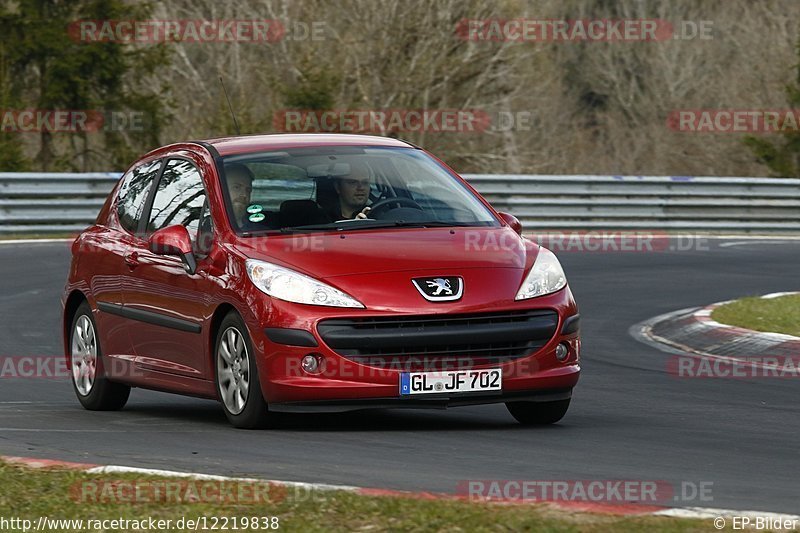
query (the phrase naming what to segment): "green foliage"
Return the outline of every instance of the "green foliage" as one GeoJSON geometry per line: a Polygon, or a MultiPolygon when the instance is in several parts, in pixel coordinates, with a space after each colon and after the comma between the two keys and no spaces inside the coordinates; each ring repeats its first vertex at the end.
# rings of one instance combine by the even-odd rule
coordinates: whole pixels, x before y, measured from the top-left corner
{"type": "MultiPolygon", "coordinates": [[[[39,150],[33,166],[45,170],[84,170],[88,167],[123,168],[141,151],[159,144],[158,137],[165,119],[162,109],[161,88],[153,86],[152,78],[160,66],[168,64],[168,57],[164,46],[143,46],[111,42],[84,42],[69,32],[70,25],[82,20],[107,20],[146,19],[151,11],[148,4],[133,5],[121,0],[20,0],[18,4],[0,6],[0,56],[4,61],[0,86],[0,101],[5,109],[70,110],[89,110],[102,113],[106,121],[100,132],[63,133],[44,131],[39,133],[39,150]],[[113,131],[106,122],[113,111],[118,116],[139,117],[147,127],[138,130],[130,127],[113,131]]],[[[0,168],[6,169],[14,165],[17,157],[0,138],[0,168]]]]}
{"type": "Polygon", "coordinates": [[[24,156],[21,144],[14,134],[2,133],[0,136],[0,171],[7,172],[18,172],[30,170],[30,161],[24,156]]]}
{"type": "Polygon", "coordinates": [[[734,301],[716,308],[711,315],[713,319],[722,323],[758,331],[781,333],[796,336],[800,335],[800,295],[786,295],[781,297],[766,299],[759,297],[749,297],[734,301]]]}
{"type": "MultiPolygon", "coordinates": [[[[24,171],[29,169],[30,163],[24,155],[22,145],[18,135],[12,133],[0,132],[0,171],[24,171]]],[[[0,111],[18,107],[19,97],[18,93],[13,90],[13,84],[11,84],[9,51],[5,45],[5,41],[0,38],[0,111]]],[[[4,34],[9,26],[8,17],[4,10],[0,10],[0,32],[4,34]]]]}
{"type": "MultiPolygon", "coordinates": [[[[793,128],[788,128],[780,133],[780,137],[776,139],[752,136],[748,136],[743,140],[744,144],[750,148],[758,162],[766,165],[775,177],[800,178],[800,133],[793,128]]],[[[790,109],[796,110],[800,108],[800,63],[796,65],[797,73],[797,78],[794,85],[786,86],[787,100],[790,109]]],[[[797,47],[797,53],[800,58],[800,41],[797,47]]]]}
{"type": "Polygon", "coordinates": [[[340,78],[329,70],[314,65],[308,60],[300,67],[301,74],[296,82],[283,88],[282,92],[286,106],[291,109],[316,110],[323,110],[332,109],[335,103],[335,91],[340,78]]]}

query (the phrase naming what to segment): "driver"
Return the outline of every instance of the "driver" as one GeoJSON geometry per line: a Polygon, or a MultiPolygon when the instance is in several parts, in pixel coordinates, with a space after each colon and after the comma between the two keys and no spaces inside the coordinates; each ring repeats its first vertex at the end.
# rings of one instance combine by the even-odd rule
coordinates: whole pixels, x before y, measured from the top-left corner
{"type": "Polygon", "coordinates": [[[371,208],[366,206],[369,199],[371,180],[370,171],[366,164],[360,161],[352,161],[350,165],[350,170],[349,174],[337,178],[333,184],[338,196],[338,204],[334,206],[333,220],[352,219],[366,219],[371,208]]]}

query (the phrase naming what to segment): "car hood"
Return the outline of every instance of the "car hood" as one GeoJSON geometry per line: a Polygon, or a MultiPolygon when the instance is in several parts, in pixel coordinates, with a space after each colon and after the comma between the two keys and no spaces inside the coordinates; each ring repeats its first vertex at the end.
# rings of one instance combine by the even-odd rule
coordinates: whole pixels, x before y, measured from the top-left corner
{"type": "Polygon", "coordinates": [[[539,247],[518,235],[509,227],[491,228],[455,228],[398,228],[387,230],[366,230],[332,233],[301,233],[242,238],[232,246],[246,257],[272,262],[295,269],[318,279],[322,279],[359,274],[405,271],[436,271],[444,275],[465,269],[486,268],[508,268],[523,270],[530,269],[539,247]]]}

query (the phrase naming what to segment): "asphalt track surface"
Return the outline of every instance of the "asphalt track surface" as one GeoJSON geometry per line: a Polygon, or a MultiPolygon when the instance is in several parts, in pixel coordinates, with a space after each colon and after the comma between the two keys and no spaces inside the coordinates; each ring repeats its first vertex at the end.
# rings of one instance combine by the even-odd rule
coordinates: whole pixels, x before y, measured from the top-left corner
{"type": "MultiPolygon", "coordinates": [[[[678,502],[674,505],[789,512],[800,511],[800,397],[797,379],[732,380],[675,378],[666,371],[669,355],[630,337],[630,326],[661,313],[747,295],[798,289],[800,241],[749,241],[733,239],[707,242],[690,250],[649,253],[563,252],[559,254],[582,312],[583,372],[569,413],[559,425],[542,428],[519,427],[502,405],[457,408],[444,411],[387,410],[329,415],[294,415],[281,430],[239,431],[229,426],[218,403],[135,389],[125,410],[111,413],[87,412],[80,407],[67,380],[0,379],[0,454],[296,481],[329,483],[393,489],[454,492],[460,479],[534,480],[664,480],[673,484],[713,482],[713,501],[678,502]]],[[[68,268],[69,251],[67,243],[0,245],[0,356],[43,356],[59,354],[60,294],[68,268]]]]}

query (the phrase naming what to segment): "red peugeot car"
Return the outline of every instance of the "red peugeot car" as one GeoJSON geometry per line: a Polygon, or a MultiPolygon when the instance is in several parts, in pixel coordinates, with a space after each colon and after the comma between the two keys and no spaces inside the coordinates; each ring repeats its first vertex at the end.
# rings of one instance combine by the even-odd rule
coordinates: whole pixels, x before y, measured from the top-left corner
{"type": "Polygon", "coordinates": [[[435,408],[503,402],[521,424],[550,424],[564,417],[579,376],[579,314],[562,269],[554,254],[521,236],[521,224],[511,215],[496,212],[470,185],[439,160],[409,142],[373,136],[308,134],[244,136],[174,144],[152,151],[133,164],[108,197],[94,224],[74,240],[69,276],[62,299],[64,346],[78,400],[90,411],[123,408],[133,386],[219,400],[234,427],[265,427],[275,422],[275,412],[343,411],[370,408],[435,408]]]}

